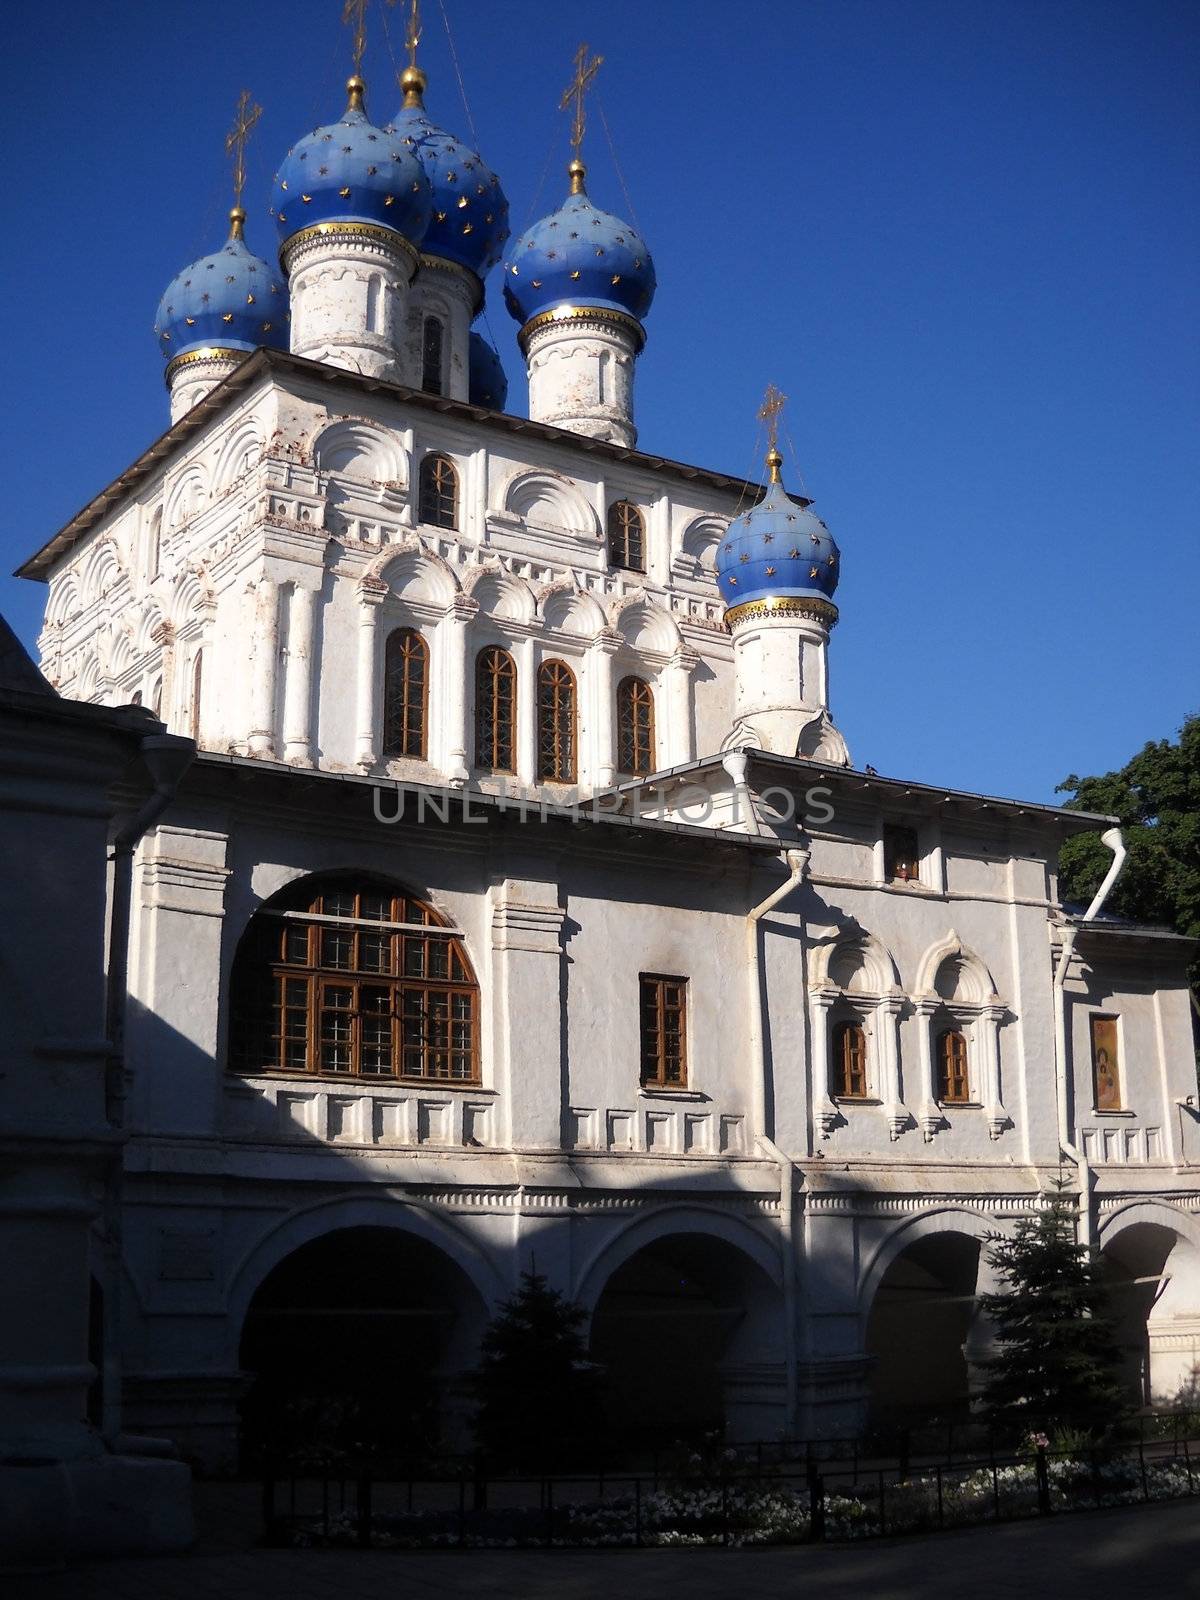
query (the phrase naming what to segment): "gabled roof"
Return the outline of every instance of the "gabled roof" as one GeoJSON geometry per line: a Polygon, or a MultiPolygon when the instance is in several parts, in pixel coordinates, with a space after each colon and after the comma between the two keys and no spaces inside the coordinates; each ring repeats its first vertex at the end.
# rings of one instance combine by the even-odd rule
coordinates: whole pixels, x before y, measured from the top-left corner
{"type": "Polygon", "coordinates": [[[763,491],[758,483],[591,438],[572,431],[411,388],[277,350],[260,349],[248,357],[204,399],[161,436],[42,547],[16,569],[15,576],[45,581],[51,569],[79,543],[103,517],[125,502],[168,459],[261,379],[271,376],[304,378],[358,392],[379,394],[422,410],[439,413],[509,435],[525,435],[582,454],[632,465],[643,471],[682,482],[695,482],[757,502],[763,491]]]}

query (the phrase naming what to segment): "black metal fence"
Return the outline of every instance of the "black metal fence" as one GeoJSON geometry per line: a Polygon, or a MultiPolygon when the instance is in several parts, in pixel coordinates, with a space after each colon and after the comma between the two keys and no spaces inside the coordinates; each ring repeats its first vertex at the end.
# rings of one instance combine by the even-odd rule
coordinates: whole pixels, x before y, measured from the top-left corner
{"type": "Polygon", "coordinates": [[[786,1463],[755,1465],[724,1451],[718,1472],[489,1478],[479,1471],[440,1477],[403,1477],[375,1467],[322,1472],[301,1469],[276,1472],[263,1479],[263,1512],[267,1542],[272,1544],[377,1547],[397,1549],[779,1544],[882,1536],[1190,1496],[1200,1492],[1200,1437],[1145,1440],[1116,1451],[1034,1451],[922,1465],[896,1457],[887,1462],[810,1457],[802,1469],[786,1463]]]}

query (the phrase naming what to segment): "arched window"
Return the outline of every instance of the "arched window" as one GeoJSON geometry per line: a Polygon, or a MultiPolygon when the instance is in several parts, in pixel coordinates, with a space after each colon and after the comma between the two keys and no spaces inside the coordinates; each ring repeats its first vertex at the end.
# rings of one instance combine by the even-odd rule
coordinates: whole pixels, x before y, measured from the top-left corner
{"type": "Polygon", "coordinates": [[[936,1051],[938,1082],[938,1100],[944,1103],[964,1103],[970,1100],[968,1074],[967,1041],[963,1031],[953,1028],[948,1028],[939,1033],[936,1042],[936,1051]]]}
{"type": "Polygon", "coordinates": [[[515,773],[515,746],[517,677],[515,663],[507,651],[498,647],[488,647],[479,653],[476,660],[475,710],[476,714],[476,765],[489,770],[507,773],[515,773]]]}
{"type": "Polygon", "coordinates": [[[239,945],[234,966],[230,1066],[239,1073],[304,1073],[322,1076],[478,1082],[478,988],[459,935],[428,905],[390,886],[365,879],[342,877],[294,885],[255,914],[239,945]]]}
{"type": "Polygon", "coordinates": [[[832,1068],[833,1072],[832,1092],[835,1097],[846,1099],[865,1099],[867,1095],[867,1059],[865,1031],[859,1021],[844,1021],[835,1025],[833,1032],[832,1068]]]}
{"type": "Polygon", "coordinates": [[[449,458],[436,452],[423,457],[419,469],[418,513],[419,521],[430,526],[452,530],[458,526],[458,473],[449,458]]]}
{"type": "Polygon", "coordinates": [[[383,752],[385,756],[402,756],[425,759],[427,747],[428,652],[424,639],[415,630],[403,628],[392,631],[387,640],[385,655],[383,735],[383,752]]]}
{"type": "Polygon", "coordinates": [[[438,396],[443,393],[443,363],[444,329],[442,321],[433,315],[424,319],[422,337],[422,390],[438,396]]]}
{"type": "Polygon", "coordinates": [[[193,740],[198,742],[200,737],[203,670],[203,651],[197,653],[193,664],[190,713],[190,735],[193,740]]]}
{"type": "Polygon", "coordinates": [[[621,500],[614,503],[609,507],[607,518],[607,533],[609,560],[614,566],[637,571],[645,571],[644,550],[644,522],[641,511],[630,502],[621,500]]]}
{"type": "Polygon", "coordinates": [[[634,776],[648,775],[653,771],[655,755],[654,708],[652,689],[644,680],[631,676],[622,680],[617,689],[618,768],[621,773],[634,776]]]}
{"type": "Polygon", "coordinates": [[[550,659],[541,665],[538,675],[538,781],[573,783],[577,781],[576,686],[574,675],[564,662],[550,659]]]}
{"type": "Polygon", "coordinates": [[[163,687],[162,676],[155,678],[152,686],[150,706],[155,716],[161,718],[162,708],[162,691],[163,687]]]}

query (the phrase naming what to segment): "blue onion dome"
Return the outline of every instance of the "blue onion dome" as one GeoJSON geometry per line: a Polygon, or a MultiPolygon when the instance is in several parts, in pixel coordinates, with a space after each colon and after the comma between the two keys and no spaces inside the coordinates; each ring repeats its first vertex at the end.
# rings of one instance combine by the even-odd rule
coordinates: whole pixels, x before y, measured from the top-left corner
{"type": "Polygon", "coordinates": [[[481,334],[471,331],[469,341],[469,403],[502,412],[507,401],[508,379],[497,351],[481,334]]]}
{"type": "Polygon", "coordinates": [[[570,190],[560,210],[535,223],[510,246],[503,264],[505,301],[510,314],[522,325],[547,312],[565,305],[622,313],[640,322],[650,308],[656,287],[655,270],[646,243],[629,224],[593,206],[585,191],[585,169],[578,157],[569,164],[570,190]]]}
{"type": "Polygon", "coordinates": [[[250,252],[243,238],[245,212],[236,205],[230,213],[230,238],[220,250],[197,260],[174,278],[161,298],[156,315],[155,333],[166,361],[199,350],[252,351],[262,346],[287,349],[288,293],[282,272],[250,252]]]}
{"type": "Polygon", "coordinates": [[[436,126],[424,111],[423,95],[427,80],[420,68],[409,66],[400,77],[405,102],[390,126],[421,164],[432,190],[432,216],[421,245],[422,253],[468,269],[482,280],[499,258],[509,235],[508,221],[509,205],[498,178],[476,153],[455,136],[436,126]]]}
{"type": "Polygon", "coordinates": [[[430,184],[412,148],[392,131],[371,125],[364,108],[364,82],[357,74],[348,79],[349,102],[340,122],[316,129],[292,147],[276,176],[272,207],[282,243],[311,226],[325,222],[373,223],[397,232],[413,245],[419,245],[428,227],[432,205],[430,184]]]}
{"type": "Polygon", "coordinates": [[[774,602],[791,599],[825,602],[834,619],[837,611],[830,603],[840,576],[840,551],[822,520],[804,502],[788,496],[780,477],[782,458],[773,446],[767,456],[771,479],[765,497],[750,510],[734,518],[716,555],[718,585],[728,613],[750,602],[774,602]]]}

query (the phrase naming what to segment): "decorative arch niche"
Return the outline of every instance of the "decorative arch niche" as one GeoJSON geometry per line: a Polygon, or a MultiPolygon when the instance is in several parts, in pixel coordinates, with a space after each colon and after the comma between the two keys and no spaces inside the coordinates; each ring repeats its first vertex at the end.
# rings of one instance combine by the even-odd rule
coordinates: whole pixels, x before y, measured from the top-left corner
{"type": "Polygon", "coordinates": [[[530,528],[595,536],[600,532],[595,513],[575,484],[570,480],[545,470],[533,470],[517,474],[508,484],[505,494],[503,510],[519,518],[530,528]]]}
{"type": "Polygon", "coordinates": [[[396,440],[380,427],[359,419],[344,419],[326,427],[313,444],[313,458],[318,471],[335,476],[372,484],[378,483],[401,484],[406,480],[406,456],[396,440]]]}

